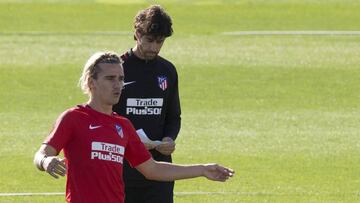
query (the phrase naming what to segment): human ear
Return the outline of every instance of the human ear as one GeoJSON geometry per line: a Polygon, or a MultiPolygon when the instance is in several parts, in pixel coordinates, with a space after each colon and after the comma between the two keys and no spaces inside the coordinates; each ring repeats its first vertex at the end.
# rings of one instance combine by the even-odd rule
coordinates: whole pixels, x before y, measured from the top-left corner
{"type": "Polygon", "coordinates": [[[141,35],[137,30],[134,35],[136,40],[137,41],[141,42],[141,35]]]}
{"type": "Polygon", "coordinates": [[[87,84],[89,88],[89,90],[93,89],[94,85],[94,79],[91,77],[89,77],[87,81],[87,84]]]}

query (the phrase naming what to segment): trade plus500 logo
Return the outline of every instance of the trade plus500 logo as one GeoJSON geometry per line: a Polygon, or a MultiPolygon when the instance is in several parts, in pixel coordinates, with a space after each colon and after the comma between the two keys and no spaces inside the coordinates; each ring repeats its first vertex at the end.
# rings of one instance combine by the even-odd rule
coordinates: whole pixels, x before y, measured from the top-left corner
{"type": "Polygon", "coordinates": [[[148,98],[144,99],[136,98],[128,98],[127,101],[126,114],[129,115],[160,115],[161,113],[163,103],[163,99],[161,98],[148,98]]]}
{"type": "Polygon", "coordinates": [[[92,142],[91,150],[91,159],[97,159],[107,161],[111,161],[121,163],[123,163],[123,158],[125,150],[126,149],[122,146],[114,144],[102,142],[92,142]]]}

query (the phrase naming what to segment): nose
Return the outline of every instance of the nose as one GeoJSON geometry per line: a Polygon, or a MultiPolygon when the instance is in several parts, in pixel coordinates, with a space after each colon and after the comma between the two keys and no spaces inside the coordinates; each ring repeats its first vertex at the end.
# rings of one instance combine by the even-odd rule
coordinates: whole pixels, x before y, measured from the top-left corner
{"type": "Polygon", "coordinates": [[[116,81],[113,85],[114,89],[121,89],[119,90],[123,89],[124,83],[124,81],[116,81]]]}

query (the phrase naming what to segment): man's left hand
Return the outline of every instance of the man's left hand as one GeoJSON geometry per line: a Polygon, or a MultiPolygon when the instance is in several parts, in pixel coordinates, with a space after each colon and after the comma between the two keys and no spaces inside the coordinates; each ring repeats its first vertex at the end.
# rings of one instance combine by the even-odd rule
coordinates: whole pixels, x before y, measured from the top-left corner
{"type": "Polygon", "coordinates": [[[162,154],[167,155],[171,155],[175,150],[175,145],[176,145],[172,138],[168,137],[164,137],[162,140],[163,143],[157,146],[158,147],[154,148],[162,154]]]}

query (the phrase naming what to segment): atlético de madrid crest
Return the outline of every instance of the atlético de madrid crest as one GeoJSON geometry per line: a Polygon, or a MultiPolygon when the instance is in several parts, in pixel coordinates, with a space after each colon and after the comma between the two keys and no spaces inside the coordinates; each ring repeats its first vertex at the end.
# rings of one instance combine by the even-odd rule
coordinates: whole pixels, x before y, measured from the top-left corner
{"type": "Polygon", "coordinates": [[[116,124],[115,126],[118,134],[122,139],[124,137],[123,133],[122,128],[121,126],[116,124]]]}
{"type": "Polygon", "coordinates": [[[158,79],[158,84],[160,88],[164,91],[167,89],[167,84],[168,86],[167,81],[167,77],[165,76],[159,76],[157,77],[158,79]]]}

